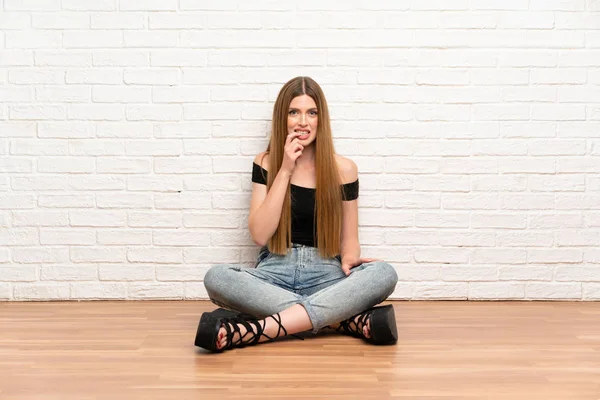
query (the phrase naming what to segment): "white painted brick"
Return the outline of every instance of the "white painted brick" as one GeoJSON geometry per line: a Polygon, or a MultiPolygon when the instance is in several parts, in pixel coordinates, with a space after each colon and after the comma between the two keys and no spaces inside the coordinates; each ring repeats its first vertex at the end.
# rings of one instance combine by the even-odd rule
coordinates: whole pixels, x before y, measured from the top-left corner
{"type": "Polygon", "coordinates": [[[246,246],[252,244],[253,242],[248,229],[241,230],[228,229],[224,229],[218,230],[213,228],[210,232],[211,245],[216,246],[246,246]]]}
{"type": "Polygon", "coordinates": [[[113,246],[107,247],[93,247],[73,246],[70,250],[70,258],[72,262],[77,263],[118,263],[126,261],[127,249],[123,248],[118,248],[113,246]]]}
{"type": "Polygon", "coordinates": [[[473,233],[469,232],[439,232],[439,244],[443,246],[472,247],[493,247],[497,242],[493,233],[485,233],[477,232],[473,233]]]}
{"type": "Polygon", "coordinates": [[[585,191],[585,180],[583,175],[579,176],[552,175],[548,176],[542,176],[531,176],[529,179],[529,188],[531,191],[538,192],[538,191],[545,192],[574,191],[581,192],[585,191]]]}
{"type": "Polygon", "coordinates": [[[152,137],[154,128],[152,122],[99,122],[95,124],[97,136],[101,138],[147,138],[152,137]]]}
{"type": "Polygon", "coordinates": [[[574,156],[585,155],[586,151],[586,143],[583,141],[570,140],[572,141],[562,140],[553,140],[552,142],[542,141],[530,141],[529,152],[531,155],[538,156],[546,156],[550,155],[563,156],[574,156]]]}
{"type": "Polygon", "coordinates": [[[188,300],[194,300],[207,299],[208,295],[206,289],[203,284],[199,284],[198,282],[190,282],[188,283],[184,283],[185,299],[188,300]]]}
{"type": "MultiPolygon", "coordinates": [[[[149,27],[151,30],[158,29],[204,29],[206,26],[206,22],[207,14],[201,13],[186,12],[184,13],[167,13],[156,12],[149,15],[149,27]]],[[[211,18],[219,15],[217,14],[211,14],[211,18]]]]}
{"type": "Polygon", "coordinates": [[[526,298],[543,299],[580,299],[582,296],[582,287],[581,283],[526,283],[526,298]]]}
{"type": "Polygon", "coordinates": [[[139,13],[129,12],[125,13],[103,12],[98,13],[92,13],[90,16],[90,27],[93,29],[126,29],[130,30],[135,29],[143,29],[147,28],[146,17],[143,13],[139,13]]]}
{"type": "Polygon", "coordinates": [[[96,242],[96,232],[92,229],[73,228],[53,229],[42,229],[40,231],[40,244],[45,245],[94,245],[96,242]]]}
{"type": "Polygon", "coordinates": [[[171,48],[172,47],[177,47],[179,39],[179,34],[175,31],[168,31],[164,30],[154,31],[130,31],[126,30],[123,34],[124,40],[124,47],[144,48],[161,47],[171,48]]]}
{"type": "MultiPolygon", "coordinates": [[[[600,227],[600,212],[587,212],[589,213],[584,213],[585,222],[585,226],[592,227],[600,227]]],[[[583,225],[577,225],[579,226],[574,226],[576,227],[580,227],[583,225]]],[[[565,226],[568,227],[570,226],[565,226]]]]}
{"type": "Polygon", "coordinates": [[[123,44],[123,32],[107,30],[99,30],[91,31],[81,30],[79,31],[67,31],[63,32],[63,47],[68,49],[71,48],[75,49],[88,48],[92,49],[97,48],[120,48],[123,44]]]}
{"type": "Polygon", "coordinates": [[[583,283],[582,286],[583,294],[582,298],[585,300],[599,300],[600,298],[600,284],[596,283],[583,283]]]}
{"type": "Polygon", "coordinates": [[[539,263],[577,263],[582,261],[583,257],[583,252],[578,249],[559,249],[554,248],[550,249],[529,249],[527,252],[527,258],[528,262],[539,263]]]}
{"type": "MultiPolygon", "coordinates": [[[[207,121],[208,122],[158,122],[154,124],[154,137],[159,139],[170,138],[192,138],[194,139],[211,137],[211,123],[207,121]]],[[[237,131],[235,136],[239,136],[237,131]]],[[[231,134],[231,130],[227,133],[231,134]]],[[[213,134],[213,136],[219,136],[214,134],[213,134]]]]}
{"type": "Polygon", "coordinates": [[[178,69],[156,68],[151,69],[134,69],[136,70],[128,69],[124,70],[123,74],[125,83],[128,84],[155,85],[172,85],[179,84],[180,78],[178,69]]]}
{"type": "Polygon", "coordinates": [[[527,190],[527,176],[512,175],[496,176],[492,179],[485,175],[480,176],[471,176],[471,191],[496,192],[509,192],[513,191],[518,192],[527,190]]]}
{"type": "Polygon", "coordinates": [[[156,276],[158,281],[180,281],[184,282],[189,281],[199,281],[203,280],[207,270],[211,267],[205,266],[185,265],[187,266],[178,266],[175,268],[172,266],[157,266],[156,271],[156,276]]]}
{"type": "Polygon", "coordinates": [[[30,284],[16,284],[14,287],[14,299],[19,301],[38,300],[67,300],[70,296],[70,292],[69,283],[34,283],[30,284]]]}
{"type": "Polygon", "coordinates": [[[152,245],[152,233],[149,231],[143,231],[109,230],[111,231],[98,230],[98,243],[102,245],[152,245]]]}
{"type": "Polygon", "coordinates": [[[32,172],[32,160],[23,158],[4,157],[0,157],[0,172],[7,173],[27,173],[32,172]]]}
{"type": "Polygon", "coordinates": [[[151,208],[153,203],[151,194],[137,193],[121,193],[117,192],[113,193],[108,193],[105,192],[96,194],[96,201],[98,208],[115,208],[119,209],[142,208],[151,208]]]}
{"type": "Polygon", "coordinates": [[[85,13],[70,12],[50,13],[45,12],[41,13],[35,12],[31,14],[32,18],[32,27],[38,29],[63,29],[67,30],[76,29],[89,29],[89,16],[85,13]]]}
{"type": "Polygon", "coordinates": [[[500,156],[509,155],[527,155],[527,144],[523,141],[511,140],[487,140],[485,141],[474,141],[472,144],[472,154],[478,156],[491,156],[496,155],[500,156]]]}
{"type": "Polygon", "coordinates": [[[34,101],[34,91],[29,88],[25,87],[11,86],[13,87],[5,87],[0,94],[0,101],[5,102],[15,102],[30,103],[34,101]]]}
{"type": "Polygon", "coordinates": [[[166,192],[181,192],[183,185],[182,179],[171,176],[148,177],[138,176],[129,177],[127,181],[127,189],[134,192],[139,191],[166,192]]]}
{"type": "Polygon", "coordinates": [[[136,247],[134,248],[130,248],[127,253],[127,259],[129,262],[166,263],[180,263],[183,261],[182,248],[172,248],[164,247],[160,248],[148,247],[136,247]]]}
{"type": "Polygon", "coordinates": [[[90,104],[73,104],[68,106],[68,119],[73,120],[82,120],[101,121],[105,120],[114,121],[119,121],[125,119],[125,110],[124,106],[118,105],[90,104]]]}
{"type": "Polygon", "coordinates": [[[127,297],[127,286],[123,283],[78,283],[70,283],[70,293],[72,299],[85,300],[99,299],[104,300],[112,299],[117,300],[125,300],[127,297]]]}
{"type": "Polygon", "coordinates": [[[213,194],[212,199],[212,203],[213,209],[242,209],[246,210],[250,202],[251,195],[247,192],[241,193],[233,193],[229,192],[225,194],[213,194]]]}
{"type": "Polygon", "coordinates": [[[531,69],[530,76],[530,84],[554,84],[558,85],[575,84],[582,84],[586,83],[586,69],[564,68],[555,69],[553,68],[542,68],[540,69],[531,69]]]}
{"type": "Polygon", "coordinates": [[[182,226],[182,214],[179,212],[128,212],[128,224],[132,227],[142,227],[165,228],[176,228],[182,226]]]}
{"type": "Polygon", "coordinates": [[[583,217],[579,214],[569,214],[552,213],[550,214],[530,214],[528,217],[528,227],[532,229],[545,229],[568,228],[579,228],[583,227],[583,217]]]}
{"type": "Polygon", "coordinates": [[[3,50],[2,57],[0,57],[0,66],[32,66],[34,63],[34,56],[33,51],[27,50],[3,50]]]}
{"type": "Polygon", "coordinates": [[[121,227],[126,226],[127,217],[126,212],[122,211],[84,210],[86,211],[69,211],[69,221],[71,226],[78,227],[121,227]]]}
{"type": "Polygon", "coordinates": [[[580,11],[585,10],[585,5],[586,1],[584,0],[567,1],[563,0],[531,0],[529,4],[530,10],[540,10],[545,11],[549,10],[564,11],[580,11]]]}
{"type": "Polygon", "coordinates": [[[563,159],[558,159],[557,164],[556,171],[559,173],[596,173],[600,172],[600,164],[596,161],[592,159],[586,158],[565,158],[563,159]]]}
{"type": "Polygon", "coordinates": [[[500,208],[504,210],[542,210],[553,209],[555,205],[554,197],[553,195],[533,194],[508,194],[499,196],[500,204],[500,208]]]}
{"type": "MultiPolygon", "coordinates": [[[[240,79],[239,72],[234,69],[218,68],[190,68],[182,67],[182,83],[189,84],[208,84],[206,85],[215,84],[238,84],[240,79]]],[[[249,82],[252,83],[265,83],[263,82],[249,82]]]]}
{"type": "Polygon", "coordinates": [[[152,100],[155,103],[187,103],[208,102],[210,99],[210,89],[202,87],[192,86],[187,87],[183,86],[178,86],[174,87],[153,87],[152,100]]]}
{"type": "Polygon", "coordinates": [[[523,229],[526,227],[527,219],[526,215],[504,214],[497,214],[473,213],[471,216],[471,228],[484,228],[507,229],[523,229]]]}
{"type": "Polygon", "coordinates": [[[95,167],[95,161],[93,158],[81,157],[39,157],[37,161],[37,171],[45,173],[90,173],[94,171],[95,167]]]}
{"type": "Polygon", "coordinates": [[[212,199],[209,195],[200,196],[196,193],[158,193],[153,197],[155,198],[154,205],[155,209],[211,209],[212,199]]]}
{"type": "Polygon", "coordinates": [[[65,139],[72,138],[90,138],[95,136],[95,128],[90,122],[78,122],[70,121],[68,122],[42,122],[38,123],[38,134],[40,138],[61,138],[65,139]]]}
{"type": "Polygon", "coordinates": [[[555,161],[550,158],[542,159],[538,157],[511,157],[504,159],[500,165],[500,173],[504,174],[517,173],[537,173],[541,174],[546,173],[548,174],[553,173],[557,170],[555,161]]]}
{"type": "Polygon", "coordinates": [[[204,212],[200,213],[183,213],[183,226],[190,228],[236,228],[240,226],[240,219],[238,215],[230,212],[204,212]]]}
{"type": "Polygon", "coordinates": [[[177,0],[119,0],[119,10],[126,11],[177,11],[178,2],[177,0]]]}
{"type": "Polygon", "coordinates": [[[502,90],[502,100],[509,102],[555,102],[557,97],[557,89],[551,86],[520,87],[504,87],[502,90]]]}
{"type": "Polygon", "coordinates": [[[208,173],[212,172],[212,160],[208,157],[180,156],[182,157],[157,157],[155,160],[154,168],[156,174],[189,174],[208,173]]]}
{"type": "Polygon", "coordinates": [[[502,137],[509,138],[543,137],[555,137],[557,128],[556,123],[552,122],[530,122],[512,121],[510,122],[501,122],[500,127],[502,137]]]}
{"type": "Polygon", "coordinates": [[[561,120],[567,121],[586,120],[586,111],[585,106],[579,105],[569,105],[563,104],[559,105],[537,104],[532,106],[531,111],[531,116],[532,120],[558,121],[561,120]]]}
{"type": "Polygon", "coordinates": [[[0,26],[2,26],[3,30],[19,30],[27,28],[31,25],[31,17],[29,13],[25,12],[8,12],[4,11],[0,16],[0,26]]]}
{"type": "Polygon", "coordinates": [[[469,294],[468,296],[469,300],[482,300],[486,299],[491,300],[497,300],[508,299],[506,300],[523,299],[525,296],[525,284],[519,283],[497,283],[487,282],[483,283],[479,282],[469,283],[469,294]]]}
{"type": "MultiPolygon", "coordinates": [[[[183,110],[184,120],[239,120],[242,113],[242,107],[238,105],[226,103],[217,103],[211,104],[183,105],[183,110]]],[[[250,116],[244,116],[243,119],[246,119],[250,116]]]]}
{"type": "Polygon", "coordinates": [[[222,156],[224,157],[213,158],[213,171],[217,173],[243,172],[241,173],[249,172],[252,164],[253,157],[248,157],[222,156]]]}
{"type": "Polygon", "coordinates": [[[28,30],[26,34],[21,31],[14,30],[16,31],[8,31],[4,33],[5,45],[7,49],[17,49],[21,50],[26,49],[57,49],[61,47],[62,41],[62,34],[60,31],[48,30],[28,30]]]}
{"type": "MultiPolygon", "coordinates": [[[[150,60],[150,56],[149,52],[128,50],[124,51],[125,50],[114,49],[116,50],[109,50],[105,51],[99,50],[95,50],[92,54],[93,65],[97,67],[114,67],[121,66],[128,67],[132,66],[145,67],[149,66],[150,60]]],[[[113,89],[116,89],[113,85],[113,89]]]]}
{"type": "Polygon", "coordinates": [[[598,247],[600,244],[600,233],[588,230],[569,230],[563,229],[557,233],[557,238],[556,242],[557,246],[561,247],[563,246],[568,247],[581,246],[598,247]]]}
{"type": "Polygon", "coordinates": [[[75,195],[71,194],[67,195],[50,195],[40,194],[38,197],[38,206],[42,207],[57,208],[89,208],[94,207],[95,203],[94,195],[90,194],[79,194],[75,195]]]}
{"type": "Polygon", "coordinates": [[[19,176],[11,179],[11,188],[14,190],[63,190],[67,188],[67,176],[40,177],[19,176]]]}
{"type": "MultiPolygon", "coordinates": [[[[171,49],[166,50],[151,51],[150,64],[154,67],[203,67],[207,65],[206,57],[206,52],[195,50],[171,49]]],[[[185,81],[186,75],[184,71],[184,83],[190,83],[185,81]]],[[[171,79],[175,79],[174,74],[171,79]]]]}
{"type": "Polygon", "coordinates": [[[527,265],[526,267],[520,266],[503,266],[499,267],[499,280],[528,281],[551,281],[553,278],[554,265],[527,265]]]}
{"type": "Polygon", "coordinates": [[[600,263],[600,250],[595,248],[593,249],[585,250],[584,253],[584,261],[587,262],[593,263],[595,264],[600,263]]]}
{"type": "Polygon", "coordinates": [[[127,264],[108,264],[106,265],[99,265],[98,269],[99,271],[99,279],[102,281],[151,281],[155,280],[155,265],[127,264]]]}
{"type": "Polygon", "coordinates": [[[21,246],[12,248],[12,260],[17,263],[31,264],[46,263],[67,263],[69,260],[69,251],[68,247],[53,247],[49,246],[33,247],[19,247],[21,246]]]}
{"type": "Polygon", "coordinates": [[[62,0],[62,8],[65,10],[92,11],[109,11],[116,10],[116,0],[62,0]]]}
{"type": "Polygon", "coordinates": [[[144,87],[125,87],[103,86],[93,86],[92,99],[94,103],[148,103],[151,99],[151,89],[144,87]]]}
{"type": "Polygon", "coordinates": [[[451,194],[443,193],[441,200],[441,206],[447,210],[466,210],[464,209],[476,210],[497,209],[500,205],[500,200],[498,196],[494,194],[482,194],[478,193],[472,194],[451,194]]]}
{"type": "Polygon", "coordinates": [[[38,270],[37,266],[13,266],[0,266],[0,270],[1,276],[3,281],[8,282],[30,282],[37,281],[38,270]]]}
{"type": "Polygon", "coordinates": [[[554,243],[554,237],[553,233],[533,232],[503,232],[497,234],[497,245],[501,247],[551,247],[554,243]]]}
{"type": "Polygon", "coordinates": [[[123,83],[123,71],[120,69],[98,68],[91,68],[87,69],[71,69],[66,71],[66,84],[108,84],[117,85],[123,83]]]}
{"type": "Polygon", "coordinates": [[[36,88],[35,93],[36,100],[40,102],[55,102],[72,103],[89,102],[91,99],[91,89],[87,87],[72,87],[58,86],[54,87],[50,86],[40,88],[36,88]]]}
{"type": "Polygon", "coordinates": [[[25,227],[34,226],[42,226],[46,227],[61,226],[67,226],[69,223],[68,213],[65,211],[32,211],[29,210],[25,211],[12,211],[12,225],[16,227],[25,226],[25,227]]]}
{"type": "Polygon", "coordinates": [[[67,113],[67,108],[63,105],[34,105],[28,106],[22,105],[24,106],[9,106],[9,113],[10,119],[19,120],[62,120],[66,119],[67,113]]]}
{"type": "MultiPolygon", "coordinates": [[[[58,66],[82,67],[91,66],[92,62],[92,54],[87,52],[67,51],[35,51],[35,66],[47,66],[51,67],[58,66]]],[[[58,71],[62,76],[61,83],[64,82],[64,71],[58,71]]]]}
{"type": "Polygon", "coordinates": [[[469,258],[469,251],[465,249],[455,248],[441,248],[429,247],[426,249],[420,249],[415,251],[413,255],[416,262],[420,263],[424,262],[429,263],[434,263],[457,264],[467,263],[469,258]]]}
{"type": "Polygon", "coordinates": [[[556,210],[576,210],[599,209],[600,207],[600,195],[594,195],[564,194],[556,194],[556,210]]]}
{"type": "Polygon", "coordinates": [[[10,153],[14,155],[68,155],[68,144],[66,141],[56,140],[40,140],[19,139],[10,141],[10,153]]]}
{"type": "MultiPolygon", "coordinates": [[[[234,247],[210,247],[204,248],[186,247],[183,252],[185,263],[232,263],[234,264],[239,263],[241,250],[234,247]]],[[[256,254],[254,258],[256,260],[256,254]]]]}
{"type": "Polygon", "coordinates": [[[146,158],[141,158],[99,157],[97,160],[97,173],[102,174],[142,174],[150,172],[150,160],[146,158]]]}
{"type": "MultiPolygon", "coordinates": [[[[435,160],[430,160],[419,158],[397,158],[391,157],[384,160],[380,159],[379,162],[385,162],[385,167],[380,169],[387,173],[420,174],[435,173],[439,171],[439,161],[435,160]]],[[[357,162],[358,168],[361,173],[365,173],[374,172],[379,166],[374,164],[373,168],[368,168],[370,163],[371,164],[378,161],[376,160],[369,161],[368,164],[364,163],[360,164],[359,165],[355,157],[355,162],[357,162]]]]}
{"type": "Polygon", "coordinates": [[[184,288],[182,283],[135,283],[137,284],[131,283],[128,288],[128,297],[134,299],[182,299],[184,296],[184,288]]]}
{"type": "Polygon", "coordinates": [[[3,300],[12,300],[13,296],[13,285],[11,284],[3,283],[5,284],[0,284],[0,299],[3,300]]]}
{"type": "Polygon", "coordinates": [[[123,143],[119,141],[105,140],[93,139],[95,140],[70,140],[68,144],[69,148],[69,154],[77,156],[106,156],[124,154],[125,150],[125,147],[123,143]]]}
{"type": "Polygon", "coordinates": [[[48,265],[41,267],[40,280],[43,281],[93,281],[98,279],[98,267],[94,265],[48,265]]]}
{"type": "Polygon", "coordinates": [[[404,230],[400,231],[388,230],[383,232],[384,242],[387,245],[400,245],[405,246],[422,245],[426,246],[439,244],[438,234],[433,231],[416,231],[404,230]]]}
{"type": "Polygon", "coordinates": [[[555,12],[555,29],[597,29],[600,23],[600,16],[596,13],[584,13],[562,12],[555,12]]]}
{"type": "Polygon", "coordinates": [[[467,283],[415,283],[411,298],[418,299],[434,299],[438,300],[447,299],[452,299],[456,300],[460,299],[467,300],[469,288],[467,283]]]}
{"type": "MultiPolygon", "coordinates": [[[[216,50],[209,50],[207,58],[207,63],[208,67],[232,67],[236,66],[238,67],[242,66],[247,67],[259,67],[267,65],[267,58],[269,53],[262,53],[255,51],[236,51],[234,55],[228,51],[223,51],[218,49],[216,50]]],[[[198,61],[205,60],[197,56],[198,61]]]]}
{"type": "Polygon", "coordinates": [[[181,119],[182,113],[182,109],[180,105],[176,105],[151,105],[129,106],[127,107],[126,114],[127,119],[131,121],[142,121],[146,120],[153,121],[176,121],[181,119]]]}
{"type": "Polygon", "coordinates": [[[554,277],[556,281],[567,281],[590,282],[595,282],[600,281],[599,269],[598,266],[591,266],[583,267],[567,265],[565,266],[557,266],[555,271],[555,275],[554,277]]]}
{"type": "Polygon", "coordinates": [[[454,266],[443,266],[441,269],[441,280],[446,281],[465,281],[470,282],[475,281],[496,281],[498,277],[498,271],[496,267],[484,267],[454,266]]]}
{"type": "Polygon", "coordinates": [[[178,140],[168,140],[141,141],[126,141],[126,154],[134,156],[177,156],[182,154],[182,143],[178,140]]]}
{"type": "MultiPolygon", "coordinates": [[[[220,174],[218,175],[195,175],[191,177],[184,177],[184,187],[186,190],[209,191],[239,191],[240,187],[240,180],[239,176],[235,175],[228,176],[220,174]]],[[[247,180],[243,181],[247,183],[247,180]]]]}
{"type": "Polygon", "coordinates": [[[508,249],[498,248],[492,249],[476,249],[470,252],[470,262],[473,264],[525,264],[527,261],[527,251],[511,248],[508,249]]]}

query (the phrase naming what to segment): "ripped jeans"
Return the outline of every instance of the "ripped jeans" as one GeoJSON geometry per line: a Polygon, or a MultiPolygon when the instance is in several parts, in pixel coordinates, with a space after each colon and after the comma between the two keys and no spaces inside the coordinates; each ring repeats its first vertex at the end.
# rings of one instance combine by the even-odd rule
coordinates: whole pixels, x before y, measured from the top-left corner
{"type": "Polygon", "coordinates": [[[394,291],[398,278],[396,272],[390,264],[380,261],[366,263],[352,269],[350,275],[346,276],[342,270],[339,258],[322,258],[316,248],[295,243],[286,255],[271,254],[266,247],[262,248],[255,268],[236,265],[215,265],[206,274],[204,283],[211,301],[219,306],[245,313],[261,318],[280,312],[296,304],[301,304],[305,309],[312,323],[313,333],[317,333],[321,328],[347,319],[370,308],[383,301],[394,291]]]}

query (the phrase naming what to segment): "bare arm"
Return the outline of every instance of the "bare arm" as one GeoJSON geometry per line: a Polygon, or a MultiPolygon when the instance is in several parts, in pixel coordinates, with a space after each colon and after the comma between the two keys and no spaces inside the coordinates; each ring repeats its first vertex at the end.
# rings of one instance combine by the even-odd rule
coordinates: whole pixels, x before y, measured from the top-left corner
{"type": "MultiPolygon", "coordinates": [[[[283,162],[276,176],[272,186],[268,192],[266,185],[254,183],[253,186],[248,224],[251,236],[256,244],[264,246],[276,231],[279,224],[286,192],[292,175],[296,165],[296,159],[302,155],[303,146],[301,146],[297,138],[301,133],[295,132],[288,135],[285,142],[283,162]]],[[[269,160],[267,155],[263,157],[264,153],[260,153],[255,159],[255,163],[260,165],[268,171],[269,167],[269,160]]]]}
{"type": "MultiPolygon", "coordinates": [[[[278,226],[281,215],[284,199],[291,175],[280,169],[271,188],[267,194],[267,186],[262,184],[253,183],[253,185],[248,224],[251,236],[254,241],[257,245],[264,246],[275,232],[278,226]]],[[[260,165],[260,155],[256,157],[255,162],[260,165]]]]}
{"type": "MultiPolygon", "coordinates": [[[[358,235],[358,199],[350,201],[343,201],[342,220],[341,245],[340,253],[342,260],[342,264],[351,264],[360,259],[361,250],[358,235]]],[[[341,168],[344,183],[354,182],[358,177],[358,170],[356,164],[349,159],[345,159],[341,168]]]]}

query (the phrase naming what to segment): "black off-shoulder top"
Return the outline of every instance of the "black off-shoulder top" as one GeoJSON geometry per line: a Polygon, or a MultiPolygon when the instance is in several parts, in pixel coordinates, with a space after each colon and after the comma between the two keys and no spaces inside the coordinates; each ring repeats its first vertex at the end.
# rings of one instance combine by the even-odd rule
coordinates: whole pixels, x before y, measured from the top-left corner
{"type": "MultiPolygon", "coordinates": [[[[291,214],[292,219],[291,224],[292,238],[292,242],[309,246],[316,247],[316,239],[315,235],[316,229],[314,218],[315,212],[315,200],[316,188],[308,188],[291,184],[291,214]]],[[[342,197],[343,201],[350,201],[358,199],[359,189],[359,182],[358,179],[356,181],[341,185],[342,197]]],[[[253,163],[252,182],[265,185],[267,184],[267,171],[255,163],[253,163]]]]}

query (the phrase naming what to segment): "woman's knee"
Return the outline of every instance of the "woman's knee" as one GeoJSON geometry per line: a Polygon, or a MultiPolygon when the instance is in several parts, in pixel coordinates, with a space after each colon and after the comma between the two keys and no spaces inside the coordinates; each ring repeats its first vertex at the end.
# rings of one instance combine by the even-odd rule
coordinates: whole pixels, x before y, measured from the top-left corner
{"type": "Polygon", "coordinates": [[[395,288],[398,281],[398,276],[396,271],[394,267],[390,264],[386,262],[382,261],[376,261],[374,267],[373,265],[374,270],[382,285],[384,287],[391,293],[395,288]]]}
{"type": "Polygon", "coordinates": [[[223,286],[223,283],[227,280],[226,276],[228,271],[231,267],[228,265],[214,265],[206,273],[203,281],[208,293],[218,291],[218,288],[223,286]]]}

